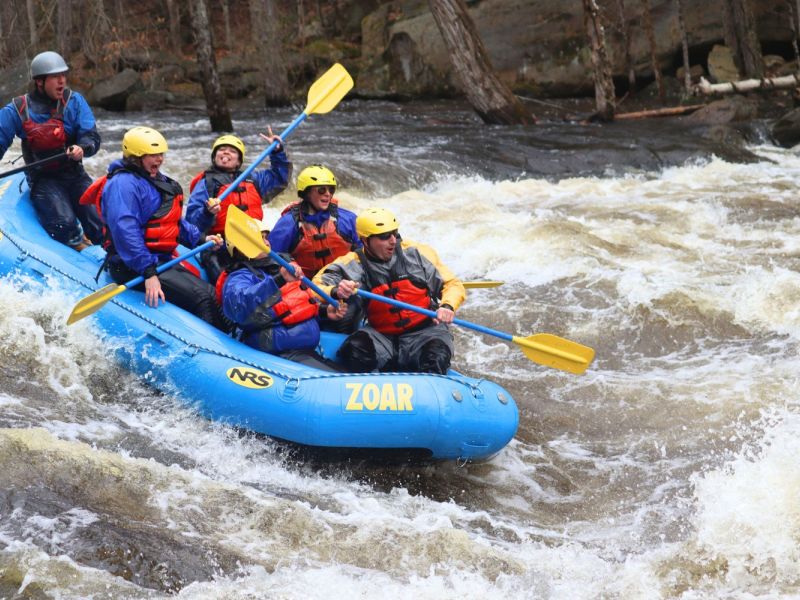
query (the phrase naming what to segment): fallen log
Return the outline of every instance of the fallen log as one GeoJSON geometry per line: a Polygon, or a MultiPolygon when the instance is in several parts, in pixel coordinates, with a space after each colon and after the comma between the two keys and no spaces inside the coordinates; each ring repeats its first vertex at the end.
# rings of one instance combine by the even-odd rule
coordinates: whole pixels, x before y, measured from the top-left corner
{"type": "Polygon", "coordinates": [[[694,105],[689,105],[647,110],[616,114],[614,118],[616,120],[634,119],[681,115],[690,113],[706,106],[706,104],[696,104],[694,105]]]}
{"type": "Polygon", "coordinates": [[[786,89],[789,88],[800,87],[800,79],[797,75],[794,74],[775,78],[755,79],[744,80],[735,82],[728,82],[712,84],[703,77],[700,78],[700,82],[693,87],[694,94],[710,94],[743,93],[751,91],[760,90],[786,89]]]}

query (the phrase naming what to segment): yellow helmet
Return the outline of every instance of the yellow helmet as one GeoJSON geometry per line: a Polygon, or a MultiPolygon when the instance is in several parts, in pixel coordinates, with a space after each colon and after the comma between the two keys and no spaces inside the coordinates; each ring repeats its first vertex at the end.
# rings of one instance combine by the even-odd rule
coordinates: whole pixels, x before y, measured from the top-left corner
{"type": "Polygon", "coordinates": [[[302,170],[298,176],[297,183],[297,187],[298,193],[304,192],[308,187],[316,185],[331,185],[338,188],[336,179],[332,171],[321,165],[310,165],[302,170]]]}
{"type": "Polygon", "coordinates": [[[156,130],[148,127],[137,126],[127,131],[124,136],[122,142],[122,149],[124,157],[134,156],[139,157],[149,154],[159,154],[167,152],[168,148],[167,142],[163,135],[156,130]]]}
{"type": "Polygon", "coordinates": [[[212,146],[211,158],[213,162],[218,147],[225,145],[233,147],[239,152],[240,158],[240,162],[244,162],[245,152],[245,146],[242,140],[234,135],[226,134],[216,139],[212,146]]]}
{"type": "Polygon", "coordinates": [[[358,236],[363,238],[388,232],[394,231],[399,229],[399,224],[393,213],[386,209],[380,208],[370,208],[360,213],[356,220],[356,229],[358,236]]]}

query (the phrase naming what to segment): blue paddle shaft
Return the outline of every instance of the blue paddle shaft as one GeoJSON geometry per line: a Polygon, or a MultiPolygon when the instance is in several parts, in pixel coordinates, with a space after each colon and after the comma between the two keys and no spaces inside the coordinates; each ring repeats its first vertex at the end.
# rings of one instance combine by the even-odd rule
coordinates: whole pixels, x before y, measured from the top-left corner
{"type": "MultiPolygon", "coordinates": [[[[208,241],[203,244],[182,255],[167,262],[157,267],[156,272],[159,274],[169,269],[183,261],[201,252],[214,246],[214,241],[208,241]]],[[[145,281],[143,276],[139,276],[127,282],[124,286],[126,288],[131,288],[145,281]]]]}
{"type": "MultiPolygon", "coordinates": [[[[436,312],[390,298],[375,294],[374,293],[358,289],[357,294],[372,300],[387,303],[394,306],[406,309],[428,316],[432,318],[436,318],[436,312]]],[[[453,323],[509,341],[513,341],[513,337],[509,334],[491,329],[478,324],[463,320],[458,318],[454,318],[453,323]]]]}
{"type": "MultiPolygon", "coordinates": [[[[338,308],[338,302],[309,279],[303,275],[301,281],[332,305],[338,308]]],[[[288,271],[294,275],[294,269],[290,264],[274,251],[270,251],[269,256],[277,262],[288,271]]]]}
{"type": "MultiPolygon", "coordinates": [[[[221,201],[226,198],[229,193],[238,188],[239,184],[246,179],[255,168],[270,154],[278,147],[279,141],[273,141],[256,159],[253,163],[238,176],[223,192],[218,198],[221,201]]],[[[295,128],[307,118],[307,114],[303,112],[278,136],[284,141],[292,132],[295,128]]]]}

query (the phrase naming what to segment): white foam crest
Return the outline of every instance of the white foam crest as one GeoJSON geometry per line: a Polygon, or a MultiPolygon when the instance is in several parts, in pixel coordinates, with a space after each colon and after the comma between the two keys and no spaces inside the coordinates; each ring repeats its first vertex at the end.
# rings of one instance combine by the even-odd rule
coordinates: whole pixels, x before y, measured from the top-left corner
{"type": "Polygon", "coordinates": [[[736,321],[758,331],[792,335],[796,339],[800,339],[800,274],[793,270],[774,266],[767,268],[755,267],[747,269],[732,287],[731,292],[723,299],[735,316],[736,321]]]}
{"type": "Polygon", "coordinates": [[[74,400],[87,401],[91,399],[91,393],[87,385],[88,376],[96,368],[108,363],[93,337],[87,334],[87,324],[77,324],[73,327],[66,327],[66,317],[72,305],[71,296],[65,294],[57,280],[50,280],[45,284],[22,277],[0,281],[0,301],[4,308],[0,321],[0,345],[6,358],[12,357],[30,364],[34,379],[45,382],[62,400],[74,400]],[[89,357],[93,360],[82,360],[89,357]]]}
{"type": "MultiPolygon", "coordinates": [[[[697,546],[711,560],[724,560],[727,566],[725,578],[729,584],[741,590],[753,585],[794,586],[800,577],[800,505],[797,500],[800,494],[800,416],[794,409],[776,409],[765,414],[762,424],[753,424],[754,428],[765,426],[764,435],[756,444],[742,448],[723,468],[693,477],[697,510],[695,521],[697,546]]],[[[796,397],[791,404],[796,408],[796,397]]]]}

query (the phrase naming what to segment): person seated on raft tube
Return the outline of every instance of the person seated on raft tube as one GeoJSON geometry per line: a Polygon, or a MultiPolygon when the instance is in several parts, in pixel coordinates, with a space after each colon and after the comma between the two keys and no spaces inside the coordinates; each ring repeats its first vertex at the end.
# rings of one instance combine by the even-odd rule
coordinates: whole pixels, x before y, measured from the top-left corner
{"type": "Polygon", "coordinates": [[[51,238],[80,251],[92,244],[102,242],[102,225],[94,206],[81,206],[78,199],[93,181],[82,166],[82,159],[96,154],[101,143],[93,113],[82,95],[67,88],[68,65],[59,53],[48,51],[36,55],[30,65],[31,85],[28,93],[14,98],[0,112],[0,159],[5,154],[16,136],[21,138],[24,163],[31,164],[62,153],[66,156],[27,170],[26,175],[31,192],[30,197],[38,219],[51,238]]]}
{"type": "MultiPolygon", "coordinates": [[[[259,134],[270,143],[276,140],[279,144],[270,157],[270,169],[255,170],[241,182],[236,190],[228,194],[220,204],[218,198],[241,173],[245,154],[245,145],[241,139],[233,135],[224,135],[216,139],[211,148],[211,166],[194,177],[190,184],[190,197],[187,205],[186,219],[200,230],[209,234],[224,235],[225,224],[228,207],[233,204],[259,222],[263,217],[262,204],[268,202],[275,196],[285,189],[291,175],[292,165],[285,152],[282,140],[268,128],[268,135],[259,134]]],[[[212,285],[229,262],[229,254],[225,252],[202,252],[200,260],[212,285]]]]}
{"type": "MultiPolygon", "coordinates": [[[[248,259],[228,243],[232,261],[220,276],[216,283],[217,298],[223,309],[224,315],[238,326],[241,341],[251,347],[312,367],[327,371],[341,371],[335,363],[324,358],[315,351],[320,339],[320,329],[317,317],[320,307],[314,294],[299,281],[303,270],[294,262],[295,272],[291,273],[273,261],[265,251],[252,259],[248,259]]],[[[347,306],[341,302],[338,310],[331,305],[324,305],[328,315],[334,318],[343,314],[347,306]]],[[[266,239],[269,232],[266,224],[261,221],[262,236],[266,239]]]]}
{"type": "Polygon", "coordinates": [[[452,334],[447,325],[453,321],[456,311],[465,298],[464,284],[440,261],[436,252],[428,246],[400,239],[398,220],[388,209],[374,208],[360,213],[356,222],[357,232],[363,243],[363,248],[336,259],[315,276],[314,282],[336,299],[360,304],[360,314],[366,313],[368,325],[349,335],[337,354],[350,372],[387,371],[403,371],[445,374],[449,369],[454,348],[452,334]],[[436,319],[408,310],[353,295],[357,287],[435,312],[436,319]]]}
{"type": "Polygon", "coordinates": [[[99,211],[105,226],[104,246],[108,252],[107,265],[114,281],[121,284],[138,276],[144,277],[144,283],[134,288],[144,292],[147,305],[157,308],[159,300],[171,302],[224,331],[229,331],[230,325],[226,323],[216,300],[214,287],[190,271],[181,263],[157,275],[156,268],[172,258],[179,242],[193,248],[203,241],[214,241],[216,249],[222,246],[222,237],[218,235],[205,236],[193,225],[182,218],[182,189],[179,183],[160,172],[169,145],[161,133],[149,127],[134,127],[126,132],[122,141],[123,158],[110,163],[99,200],[99,211]]]}

